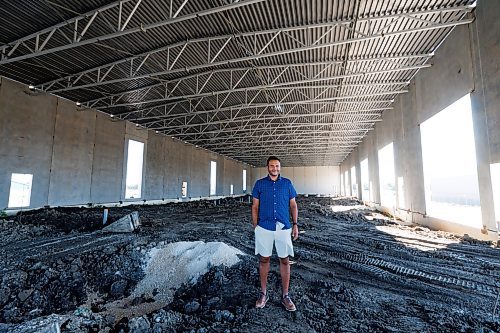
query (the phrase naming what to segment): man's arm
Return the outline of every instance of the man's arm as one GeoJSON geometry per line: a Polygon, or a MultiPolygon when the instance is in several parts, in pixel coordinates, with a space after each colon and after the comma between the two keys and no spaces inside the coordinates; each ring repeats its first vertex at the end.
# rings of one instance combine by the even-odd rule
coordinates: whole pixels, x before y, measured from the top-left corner
{"type": "Polygon", "coordinates": [[[292,232],[293,240],[296,240],[298,237],[299,233],[297,224],[298,218],[298,207],[295,198],[291,198],[289,204],[292,217],[292,232]]]}
{"type": "Polygon", "coordinates": [[[252,223],[254,229],[257,226],[258,222],[259,203],[259,199],[253,198],[252,209],[252,223]]]}

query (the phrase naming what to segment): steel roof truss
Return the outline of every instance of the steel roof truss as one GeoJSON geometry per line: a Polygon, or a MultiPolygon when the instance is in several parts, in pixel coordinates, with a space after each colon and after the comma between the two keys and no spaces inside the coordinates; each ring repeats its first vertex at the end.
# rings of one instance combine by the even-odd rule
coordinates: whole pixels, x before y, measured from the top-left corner
{"type": "MultiPolygon", "coordinates": [[[[188,45],[201,44],[201,47],[208,50],[208,41],[216,39],[224,39],[226,42],[217,54],[218,56],[230,41],[235,41],[239,38],[256,38],[261,34],[273,40],[277,37],[277,32],[282,31],[302,30],[309,31],[314,28],[328,27],[333,24],[338,25],[338,22],[332,23],[325,23],[313,25],[306,25],[298,27],[266,30],[255,32],[244,33],[224,36],[213,36],[205,38],[200,38],[170,45],[119,61],[107,65],[110,65],[125,62],[138,57],[142,58],[149,54],[168,51],[174,48],[181,48],[181,52],[179,52],[167,71],[152,72],[145,74],[98,82],[90,82],[79,86],[65,85],[66,78],[62,78],[54,81],[62,83],[58,88],[50,91],[56,92],[82,88],[87,88],[107,84],[165,75],[197,69],[212,68],[210,67],[260,59],[266,57],[272,57],[286,54],[306,51],[321,48],[364,41],[372,39],[432,29],[440,29],[470,23],[473,19],[458,19],[460,20],[442,23],[427,24],[421,27],[404,29],[399,31],[385,32],[378,32],[367,37],[346,38],[346,39],[333,42],[320,43],[315,45],[303,46],[279,51],[275,51],[236,58],[229,59],[219,62],[211,62],[203,64],[195,64],[174,69],[173,67],[181,55],[186,53],[189,58],[190,52],[183,52],[188,45]]],[[[457,10],[465,13],[469,9],[459,8],[445,10],[457,10]]],[[[170,63],[170,52],[167,52],[167,63],[170,63]]],[[[44,91],[44,86],[53,82],[48,82],[39,86],[44,91]]],[[[96,71],[95,67],[86,71],[92,72],[96,71]]],[[[352,21],[347,21],[342,24],[350,24],[352,21]]],[[[79,73],[68,76],[71,77],[79,74],[79,73]]]]}
{"type": "MultiPolygon", "coordinates": [[[[175,120],[189,115],[191,117],[196,117],[201,114],[209,114],[218,112],[231,111],[235,109],[246,109],[256,107],[275,107],[277,103],[258,103],[252,104],[253,100],[252,100],[247,104],[233,105],[225,107],[221,107],[210,110],[188,112],[188,114],[180,114],[158,115],[153,117],[131,118],[127,118],[128,120],[139,121],[143,125],[157,122],[162,119],[168,119],[175,120]]],[[[397,91],[383,92],[367,94],[347,95],[323,98],[318,98],[288,101],[283,101],[278,103],[282,106],[300,104],[319,104],[350,99],[361,99],[369,97],[377,97],[389,95],[395,95],[407,92],[407,90],[399,90],[397,91]]],[[[349,102],[353,103],[356,102],[366,104],[371,101],[362,101],[354,100],[349,102]]],[[[392,103],[392,100],[376,100],[374,101],[382,103],[385,102],[392,103]]]]}
{"type": "MultiPolygon", "coordinates": [[[[230,4],[226,4],[199,11],[194,13],[189,13],[182,16],[171,17],[165,20],[158,21],[130,28],[125,30],[125,28],[132,17],[143,0],[137,0],[126,21],[121,27],[120,25],[124,10],[123,3],[129,2],[133,0],[123,0],[114,2],[108,5],[104,6],[40,31],[17,40],[0,47],[1,53],[0,64],[4,64],[32,58],[80,46],[103,42],[103,41],[131,34],[192,19],[198,17],[228,10],[247,5],[265,1],[263,0],[242,0],[230,4]],[[59,45],[43,50],[37,50],[27,47],[30,52],[11,57],[20,44],[24,44],[30,42],[36,45],[36,39],[40,40],[41,35],[48,33],[53,35],[53,30],[61,30],[65,28],[70,29],[74,32],[73,39],[66,44],[59,45]],[[82,39],[90,26],[94,22],[97,15],[115,15],[118,10],[118,31],[88,38],[83,40],[82,39]],[[88,20],[81,32],[78,32],[78,22],[88,20]]],[[[186,1],[178,8],[176,15],[180,13],[187,1],[186,1]]]]}

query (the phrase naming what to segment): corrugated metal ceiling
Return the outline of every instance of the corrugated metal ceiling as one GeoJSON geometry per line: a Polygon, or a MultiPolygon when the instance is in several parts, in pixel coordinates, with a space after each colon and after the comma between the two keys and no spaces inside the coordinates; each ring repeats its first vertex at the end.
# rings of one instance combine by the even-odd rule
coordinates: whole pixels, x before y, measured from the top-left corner
{"type": "Polygon", "coordinates": [[[381,118],[383,112],[389,109],[398,95],[406,92],[409,82],[418,71],[428,67],[433,53],[455,25],[471,23],[474,0],[369,0],[347,1],[317,0],[185,0],[65,1],[61,0],[29,1],[8,0],[0,2],[0,74],[28,84],[34,84],[39,91],[52,93],[82,103],[82,108],[96,108],[117,118],[126,119],[148,128],[253,165],[263,165],[269,153],[276,152],[287,166],[312,165],[338,165],[354,149],[381,118]]]}

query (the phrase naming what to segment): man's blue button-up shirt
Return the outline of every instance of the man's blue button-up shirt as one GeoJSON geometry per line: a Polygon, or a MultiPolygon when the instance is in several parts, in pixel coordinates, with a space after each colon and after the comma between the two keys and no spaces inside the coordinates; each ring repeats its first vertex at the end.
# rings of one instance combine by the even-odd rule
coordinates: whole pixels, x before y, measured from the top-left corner
{"type": "Polygon", "coordinates": [[[276,231],[276,223],[280,222],[284,224],[283,230],[291,228],[290,217],[290,208],[289,203],[291,199],[295,198],[297,194],[290,180],[279,175],[277,180],[273,181],[269,176],[269,175],[256,181],[253,189],[252,196],[259,200],[259,208],[258,225],[267,230],[276,231]]]}

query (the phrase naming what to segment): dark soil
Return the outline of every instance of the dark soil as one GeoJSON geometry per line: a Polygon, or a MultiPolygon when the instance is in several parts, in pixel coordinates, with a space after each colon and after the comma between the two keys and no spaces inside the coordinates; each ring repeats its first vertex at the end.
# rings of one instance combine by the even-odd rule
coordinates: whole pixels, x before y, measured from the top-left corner
{"type": "MultiPolygon", "coordinates": [[[[137,209],[142,223],[141,231],[130,234],[106,234],[99,231],[102,227],[102,208],[53,208],[24,213],[11,221],[0,221],[0,258],[0,332],[41,332],[51,322],[58,322],[61,332],[500,332],[500,304],[496,304],[500,290],[500,250],[492,244],[416,226],[402,226],[368,207],[337,212],[332,212],[331,205],[344,205],[346,210],[361,203],[355,200],[306,197],[299,197],[300,237],[294,244],[296,256],[293,260],[290,294],[299,309],[293,313],[286,312],[280,303],[281,290],[277,257],[273,257],[269,279],[270,300],[264,309],[255,309],[254,305],[259,289],[258,262],[253,253],[253,232],[250,222],[250,206],[247,198],[175,203],[158,206],[133,206],[109,209],[111,222],[137,209]],[[174,301],[160,309],[122,318],[114,316],[106,307],[108,303],[128,296],[143,276],[142,261],[151,248],[174,241],[223,241],[247,254],[233,267],[213,267],[193,285],[184,285],[176,291],[174,301]]],[[[156,301],[154,293],[133,299],[134,305],[156,301]]]]}

